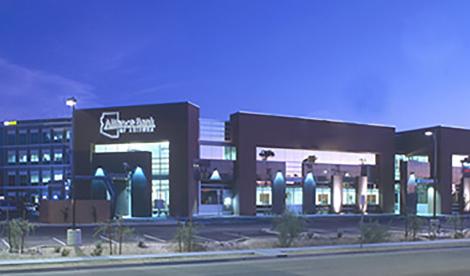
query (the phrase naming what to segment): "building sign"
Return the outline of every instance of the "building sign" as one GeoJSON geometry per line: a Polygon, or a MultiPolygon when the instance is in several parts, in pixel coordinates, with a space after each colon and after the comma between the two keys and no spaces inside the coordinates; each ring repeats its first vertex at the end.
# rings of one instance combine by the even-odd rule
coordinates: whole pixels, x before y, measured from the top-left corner
{"type": "Polygon", "coordinates": [[[131,119],[120,119],[120,112],[103,112],[100,118],[100,133],[105,136],[111,139],[119,139],[121,134],[131,133],[151,133],[155,131],[156,126],[154,117],[150,117],[144,118],[138,117],[131,119]]]}

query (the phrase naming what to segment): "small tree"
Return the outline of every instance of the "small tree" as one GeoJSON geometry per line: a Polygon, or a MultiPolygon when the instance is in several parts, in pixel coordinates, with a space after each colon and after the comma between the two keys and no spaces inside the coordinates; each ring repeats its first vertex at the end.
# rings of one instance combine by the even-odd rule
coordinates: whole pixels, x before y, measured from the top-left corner
{"type": "Polygon", "coordinates": [[[20,253],[23,253],[24,251],[24,246],[26,237],[30,234],[30,232],[34,230],[35,226],[28,221],[29,220],[21,219],[17,219],[18,226],[20,230],[20,253]]]}
{"type": "Polygon", "coordinates": [[[361,222],[359,227],[360,229],[361,234],[360,239],[361,244],[364,243],[377,243],[386,241],[389,239],[390,235],[388,227],[380,224],[378,221],[376,221],[369,223],[361,222]]]}
{"type": "Polygon", "coordinates": [[[99,226],[95,231],[94,236],[97,237],[101,236],[102,235],[105,237],[108,243],[109,249],[109,254],[112,255],[113,255],[113,246],[114,230],[114,226],[112,221],[111,220],[99,226]]]}
{"type": "Polygon", "coordinates": [[[21,218],[14,219],[3,223],[3,233],[6,234],[10,246],[9,253],[17,252],[21,254],[24,252],[25,242],[26,238],[30,233],[30,232],[34,230],[34,225],[28,221],[21,218]]]}
{"type": "Polygon", "coordinates": [[[463,232],[463,220],[461,216],[457,214],[452,216],[451,216],[447,219],[447,223],[451,225],[452,225],[454,232],[454,238],[458,239],[464,237],[463,232]]]}
{"type": "Polygon", "coordinates": [[[422,227],[425,223],[425,221],[421,218],[415,215],[408,215],[406,219],[407,219],[407,224],[409,228],[411,231],[412,239],[415,240],[417,239],[417,236],[422,227]]]}
{"type": "Polygon", "coordinates": [[[184,252],[182,251],[190,252],[194,250],[195,244],[195,240],[196,230],[192,222],[191,223],[190,221],[183,224],[180,224],[177,229],[175,235],[175,240],[177,241],[178,247],[179,252],[184,252]]]}
{"type": "Polygon", "coordinates": [[[134,229],[131,228],[124,225],[123,222],[122,218],[120,218],[117,220],[116,229],[116,234],[118,241],[119,247],[118,252],[120,256],[122,253],[122,244],[124,239],[129,236],[134,232],[134,229]]]}
{"type": "Polygon", "coordinates": [[[304,221],[299,217],[289,211],[285,211],[283,214],[274,221],[275,230],[279,232],[278,237],[280,247],[290,247],[294,241],[304,229],[304,221]]]}

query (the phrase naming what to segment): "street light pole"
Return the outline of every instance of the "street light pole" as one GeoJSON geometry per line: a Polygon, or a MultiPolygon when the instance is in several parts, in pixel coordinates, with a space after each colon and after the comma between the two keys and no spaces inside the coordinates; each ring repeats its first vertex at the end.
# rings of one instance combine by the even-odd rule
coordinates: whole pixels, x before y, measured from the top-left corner
{"type": "Polygon", "coordinates": [[[70,183],[72,191],[71,199],[72,207],[72,228],[67,231],[67,244],[75,246],[81,244],[81,230],[76,228],[76,192],[75,181],[74,158],[74,144],[75,124],[74,120],[75,114],[75,107],[78,101],[73,97],[66,99],[66,105],[72,108],[72,127],[70,141],[70,167],[71,165],[70,174],[70,183]]]}
{"type": "Polygon", "coordinates": [[[426,131],[425,134],[427,136],[432,136],[433,140],[433,219],[436,219],[437,213],[437,193],[438,185],[437,180],[438,182],[437,176],[437,172],[438,168],[437,164],[438,160],[438,154],[437,139],[437,135],[436,131],[426,131]]]}
{"type": "Polygon", "coordinates": [[[72,121],[70,143],[70,152],[69,156],[70,160],[70,166],[71,170],[70,183],[72,191],[71,199],[72,203],[72,229],[76,229],[76,211],[75,192],[75,188],[74,177],[75,179],[74,170],[74,121],[75,107],[77,103],[77,100],[73,97],[66,99],[66,105],[72,108],[72,121]]]}

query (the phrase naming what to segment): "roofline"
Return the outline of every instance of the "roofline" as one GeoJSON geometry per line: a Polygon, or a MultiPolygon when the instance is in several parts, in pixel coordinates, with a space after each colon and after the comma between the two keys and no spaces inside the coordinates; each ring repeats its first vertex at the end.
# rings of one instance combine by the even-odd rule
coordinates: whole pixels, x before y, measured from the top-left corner
{"type": "Polygon", "coordinates": [[[344,121],[336,119],[330,119],[320,118],[301,116],[288,115],[280,114],[274,114],[258,112],[244,111],[239,111],[231,115],[240,114],[254,115],[261,116],[267,116],[283,118],[298,119],[316,121],[335,123],[366,126],[380,127],[385,128],[396,129],[396,127],[391,125],[387,125],[368,123],[353,122],[349,121],[344,121]]]}
{"type": "Polygon", "coordinates": [[[136,104],[131,105],[111,106],[100,107],[84,108],[78,108],[75,110],[80,111],[85,111],[101,109],[115,109],[122,108],[141,107],[146,107],[158,105],[176,105],[187,104],[197,108],[200,109],[200,106],[190,101],[183,101],[179,102],[175,102],[161,103],[141,104],[135,105],[136,104]]]}
{"type": "Polygon", "coordinates": [[[436,126],[425,127],[413,129],[410,129],[401,131],[397,131],[396,134],[400,134],[409,133],[413,132],[430,130],[435,129],[444,129],[442,128],[450,129],[454,129],[461,130],[470,131],[470,129],[460,126],[442,125],[434,125],[436,126]]]}

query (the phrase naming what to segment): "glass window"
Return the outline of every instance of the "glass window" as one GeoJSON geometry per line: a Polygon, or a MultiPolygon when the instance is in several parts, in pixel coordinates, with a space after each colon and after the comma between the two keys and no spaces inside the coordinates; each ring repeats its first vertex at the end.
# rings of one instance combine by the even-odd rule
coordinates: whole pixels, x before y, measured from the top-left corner
{"type": "Polygon", "coordinates": [[[64,133],[63,129],[54,129],[53,132],[53,140],[55,143],[59,143],[63,141],[64,136],[63,131],[64,133]]]}
{"type": "Polygon", "coordinates": [[[54,152],[54,162],[62,162],[63,158],[63,153],[61,149],[55,149],[54,152]]]}
{"type": "Polygon", "coordinates": [[[302,187],[287,187],[286,190],[286,205],[302,205],[303,199],[303,194],[302,187]]]}
{"type": "Polygon", "coordinates": [[[343,193],[342,204],[345,205],[352,205],[356,204],[356,192],[355,188],[343,188],[343,193]]]}
{"type": "Polygon", "coordinates": [[[20,151],[19,152],[19,163],[27,163],[28,159],[27,151],[23,150],[22,150],[20,151]]]}
{"type": "Polygon", "coordinates": [[[202,189],[201,192],[201,204],[206,205],[210,205],[221,204],[222,202],[222,197],[221,199],[222,194],[220,193],[215,189],[202,189]]]}
{"type": "Polygon", "coordinates": [[[15,171],[9,171],[8,174],[8,185],[11,186],[15,186],[16,184],[16,175],[15,171]]]}
{"type": "Polygon", "coordinates": [[[18,139],[18,143],[22,145],[28,144],[27,143],[27,130],[25,129],[23,129],[19,131],[18,139]]]}
{"type": "Polygon", "coordinates": [[[63,179],[63,170],[61,169],[54,169],[54,181],[62,181],[63,179]]]}
{"type": "Polygon", "coordinates": [[[376,188],[370,188],[368,189],[367,200],[367,204],[372,205],[378,205],[379,203],[379,190],[376,188]]]}
{"type": "Polygon", "coordinates": [[[20,175],[19,173],[20,179],[20,185],[24,186],[28,185],[28,175],[26,171],[20,171],[20,175]]]}
{"type": "Polygon", "coordinates": [[[15,145],[16,143],[16,134],[15,130],[8,130],[7,135],[7,143],[10,145],[15,145]]]}
{"type": "Polygon", "coordinates": [[[46,149],[43,149],[42,152],[42,162],[45,163],[49,163],[51,160],[51,155],[50,150],[46,149]]]}
{"type": "Polygon", "coordinates": [[[43,170],[42,173],[42,183],[46,184],[50,182],[51,180],[51,172],[48,170],[43,170]]]}
{"type": "Polygon", "coordinates": [[[43,143],[50,143],[51,141],[51,130],[49,129],[44,129],[42,132],[43,143]]]}
{"type": "Polygon", "coordinates": [[[259,206],[265,206],[270,205],[272,204],[271,191],[271,187],[269,186],[257,186],[256,195],[256,205],[259,206]]]}
{"type": "Polygon", "coordinates": [[[67,142],[71,141],[71,132],[68,128],[65,133],[65,138],[67,142]]]}
{"type": "Polygon", "coordinates": [[[35,170],[32,170],[30,173],[30,180],[31,184],[35,184],[39,183],[39,171],[35,170]]]}
{"type": "Polygon", "coordinates": [[[31,129],[30,131],[30,135],[31,143],[34,144],[38,144],[40,143],[40,139],[39,130],[37,129],[31,129]]]}
{"type": "Polygon", "coordinates": [[[30,160],[32,163],[36,163],[39,162],[39,151],[37,150],[31,150],[30,153],[30,160]]]}
{"type": "Polygon", "coordinates": [[[327,206],[331,204],[331,189],[328,187],[318,187],[316,190],[316,203],[314,204],[318,205],[327,206]]]}
{"type": "Polygon", "coordinates": [[[8,164],[15,164],[16,162],[16,151],[8,151],[8,153],[6,154],[8,154],[7,158],[8,164]]]}

